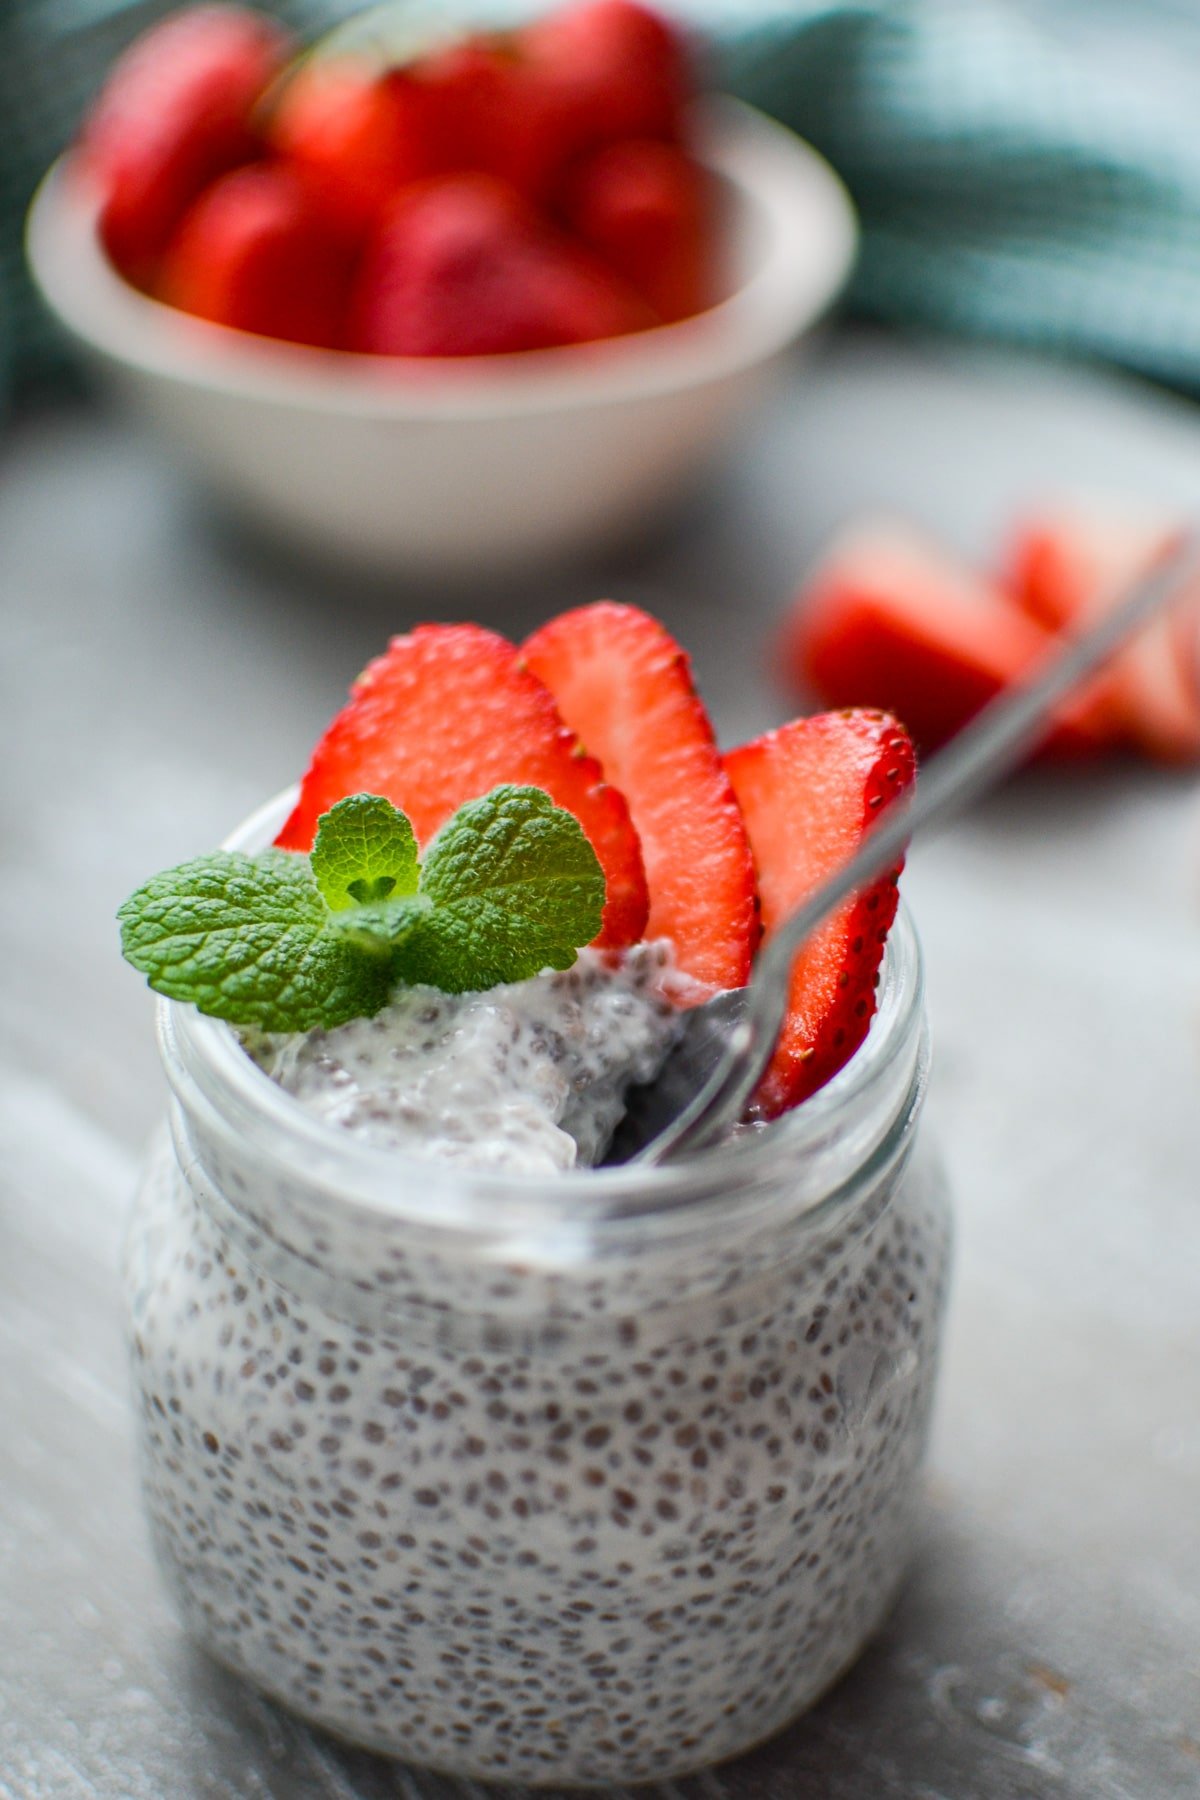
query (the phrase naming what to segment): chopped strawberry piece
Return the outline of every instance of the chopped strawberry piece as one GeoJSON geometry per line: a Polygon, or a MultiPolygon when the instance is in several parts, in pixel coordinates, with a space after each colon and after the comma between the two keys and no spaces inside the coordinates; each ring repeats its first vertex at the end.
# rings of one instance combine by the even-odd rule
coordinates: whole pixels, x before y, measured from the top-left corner
{"type": "Polygon", "coordinates": [[[426,843],[458,806],[506,782],[540,787],[580,821],[606,873],[607,897],[599,945],[623,946],[640,940],[647,915],[647,889],[638,838],[623,796],[605,781],[599,765],[563,722],[546,687],[520,663],[516,649],[499,635],[473,625],[424,625],[397,639],[359,676],[350,699],[317,744],[295,808],[275,841],[282,848],[305,851],[311,847],[320,815],[339,800],[357,792],[381,793],[409,816],[420,843],[426,843]]]}
{"type": "Polygon", "coordinates": [[[215,4],[190,8],[152,27],[117,61],[86,122],[80,144],[81,167],[101,188],[100,235],[113,262],[132,281],[148,285],[157,261],[187,207],[214,178],[256,155],[259,143],[252,117],[257,101],[282,64],[288,42],[274,22],[236,6],[215,4]]]}
{"type": "Polygon", "coordinates": [[[303,65],[287,84],[269,126],[269,137],[276,150],[305,171],[318,186],[352,235],[366,232],[403,184],[440,171],[440,148],[424,93],[404,69],[380,74],[370,66],[345,58],[314,61],[303,65]]]}
{"type": "MultiPolygon", "coordinates": [[[[1027,518],[1010,543],[1007,563],[1012,591],[1031,614],[1056,631],[1083,629],[1121,599],[1135,580],[1151,569],[1176,538],[1178,526],[1162,518],[1138,517],[1107,506],[1103,509],[1065,508],[1027,518]]],[[[1196,636],[1200,597],[1193,592],[1145,627],[1112,664],[1108,676],[1113,711],[1129,741],[1152,756],[1168,762],[1189,763],[1200,759],[1200,692],[1197,687],[1196,636]]]]}
{"type": "Polygon", "coordinates": [[[570,159],[602,144],[625,138],[679,139],[684,106],[692,85],[689,52],[682,34],[665,17],[634,0],[583,0],[529,23],[517,37],[517,47],[531,74],[530,88],[540,95],[540,120],[548,157],[564,169],[570,159]]]}
{"type": "MultiPolygon", "coordinates": [[[[943,744],[1009,683],[1024,677],[1052,649],[1052,635],[1021,611],[1005,592],[909,529],[882,524],[849,532],[833,545],[798,597],[781,646],[784,664],[791,676],[834,706],[863,706],[894,711],[924,750],[943,744]]],[[[1112,742],[1112,726],[1102,687],[1091,687],[1076,701],[1060,709],[1042,747],[1049,754],[1068,756],[1094,753],[1112,742]]]]}
{"type": "Polygon", "coordinates": [[[410,187],[394,202],[364,260],[353,305],[353,346],[374,353],[415,356],[455,356],[508,353],[602,339],[638,330],[656,322],[644,302],[614,276],[545,226],[512,188],[488,176],[468,173],[410,187]]]}
{"type": "MultiPolygon", "coordinates": [[[[884,713],[853,710],[797,720],[728,754],[724,762],[742,810],[757,866],[764,936],[768,942],[777,924],[852,856],[883,808],[911,784],[916,769],[912,743],[902,725],[884,713]]],[[[863,1042],[875,1009],[875,992],[886,939],[897,909],[900,864],[823,924],[794,961],[787,1024],[754,1102],[755,1112],[770,1119],[800,1102],[831,1078],[863,1042]]]]}
{"type": "Polygon", "coordinates": [[[344,239],[301,178],[286,166],[256,165],[231,172],[214,183],[189,210],[164,260],[160,294],[165,301],[196,316],[264,336],[319,346],[335,347],[341,336],[350,280],[350,259],[344,239]]]}
{"type": "Polygon", "coordinates": [[[744,985],[759,932],[753,862],[737,803],[717,750],[710,721],[692,682],[688,657],[659,623],[634,607],[602,602],[560,615],[536,632],[523,647],[523,662],[551,690],[565,720],[600,761],[607,778],[625,795],[642,844],[650,895],[647,936],[672,939],[679,968],[715,989],[744,985]]]}
{"type": "Polygon", "coordinates": [[[709,184],[704,170],[678,146],[643,138],[606,145],[579,162],[568,176],[561,209],[570,229],[645,297],[660,319],[672,321],[691,316],[713,302],[715,287],[711,250],[713,241],[709,184]]]}

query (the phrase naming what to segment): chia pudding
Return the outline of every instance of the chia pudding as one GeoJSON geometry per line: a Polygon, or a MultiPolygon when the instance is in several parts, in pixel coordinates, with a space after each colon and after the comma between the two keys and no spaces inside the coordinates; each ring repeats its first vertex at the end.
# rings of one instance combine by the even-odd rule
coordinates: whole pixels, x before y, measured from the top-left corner
{"type": "Polygon", "coordinates": [[[598,1163],[624,1111],[628,1085],[647,1082],[656,1074],[677,1033],[677,998],[695,986],[673,969],[669,942],[661,941],[614,954],[585,949],[571,968],[477,993],[450,995],[424,985],[402,989],[381,1013],[326,1031],[245,1038],[247,1048],[262,1069],[309,1112],[376,1145],[497,1170],[550,1172],[598,1163]]]}
{"type": "Polygon", "coordinates": [[[916,1136],[925,1062],[917,943],[902,916],[889,941],[879,1014],[863,1047],[834,1081],[793,1114],[676,1170],[588,1169],[610,1126],[622,1073],[652,1067],[671,1036],[658,947],[471,1001],[410,992],[378,1030],[360,1023],[291,1049],[262,1039],[251,1061],[231,1029],[169,1004],[160,1013],[174,1134],[151,1158],[128,1244],[127,1270],[146,1495],[157,1544],[188,1626],[217,1657],[291,1707],[350,1740],[455,1774],[532,1783],[610,1784],[664,1778],[728,1757],[773,1733],[839,1676],[886,1614],[904,1568],[932,1399],[949,1234],[940,1184],[916,1136]],[[487,1119],[488,1169],[480,1169],[439,1047],[458,1032],[473,1056],[529,1060],[535,1104],[517,1122],[487,1119]],[[425,1131],[437,1155],[411,1154],[412,1130],[425,1131]],[[395,1123],[400,1092],[422,1117],[395,1123]]]}

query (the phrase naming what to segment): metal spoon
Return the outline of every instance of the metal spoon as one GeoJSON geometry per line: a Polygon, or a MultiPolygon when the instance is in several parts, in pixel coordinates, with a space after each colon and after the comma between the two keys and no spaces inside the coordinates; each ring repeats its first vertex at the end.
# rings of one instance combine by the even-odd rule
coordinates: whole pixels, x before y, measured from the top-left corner
{"type": "Polygon", "coordinates": [[[1018,765],[1036,740],[1051,709],[1181,590],[1181,567],[1197,573],[1197,539],[1187,533],[1165,548],[1152,571],[1089,631],[1057,648],[1029,681],[992,701],[950,744],[923,767],[916,789],[905,799],[893,802],[854,855],[781,924],[758,957],[750,985],[723,993],[686,1014],[681,1036],[654,1082],[630,1092],[627,1113],[604,1160],[609,1165],[631,1161],[651,1165],[692,1156],[721,1139],[743,1113],[768,1064],[786,1017],[791,963],[798,949],[836,908],[895,864],[913,834],[949,819],[1018,765]]]}

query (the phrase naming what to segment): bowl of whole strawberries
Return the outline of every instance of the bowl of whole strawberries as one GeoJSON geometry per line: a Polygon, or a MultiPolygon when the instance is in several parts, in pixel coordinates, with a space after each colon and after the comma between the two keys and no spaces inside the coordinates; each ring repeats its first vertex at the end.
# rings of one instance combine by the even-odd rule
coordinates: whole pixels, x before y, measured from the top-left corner
{"type": "Polygon", "coordinates": [[[781,351],[822,314],[847,275],[856,241],[851,205],[828,166],[794,135],[744,106],[701,93],[687,36],[638,0],[576,0],[517,29],[404,42],[388,13],[354,22],[302,53],[271,20],[235,5],[195,6],[154,26],[116,63],[75,144],[45,177],[29,217],[29,262],[49,306],[113,381],[228,503],[295,546],[382,569],[459,575],[566,555],[628,531],[675,496],[724,440],[781,351]]]}

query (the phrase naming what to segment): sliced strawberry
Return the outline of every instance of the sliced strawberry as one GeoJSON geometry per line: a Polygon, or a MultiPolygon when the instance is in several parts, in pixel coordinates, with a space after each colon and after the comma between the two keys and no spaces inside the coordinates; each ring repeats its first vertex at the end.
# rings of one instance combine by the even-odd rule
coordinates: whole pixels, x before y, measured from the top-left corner
{"type": "MultiPolygon", "coordinates": [[[[1013,535],[1006,560],[1012,592],[1033,616],[1057,631],[1083,629],[1121,599],[1131,584],[1160,558],[1178,535],[1178,525],[1161,517],[1138,516],[1108,507],[1066,507],[1027,518],[1013,535]]],[[[1200,694],[1197,690],[1195,651],[1198,597],[1193,593],[1149,624],[1112,664],[1108,676],[1114,712],[1130,742],[1152,756],[1168,762],[1189,763],[1200,759],[1200,694]]]]}
{"type": "Polygon", "coordinates": [[[304,181],[287,166],[262,164],[236,170],[215,182],[190,208],[164,260],[160,295],[166,302],[199,317],[260,335],[318,346],[336,347],[342,334],[351,271],[348,246],[304,181]]]}
{"type": "Polygon", "coordinates": [[[99,229],[110,258],[129,279],[145,284],[186,208],[212,179],[255,155],[259,144],[252,117],[257,101],[282,64],[288,43],[272,21],[236,6],[215,4],[192,7],[147,30],[116,63],[86,122],[80,144],[81,165],[104,193],[99,229]]]}
{"type": "Polygon", "coordinates": [[[568,228],[642,294],[663,321],[672,321],[691,316],[713,302],[715,290],[711,201],[708,178],[699,165],[678,146],[647,138],[606,145],[580,161],[568,175],[561,206],[568,228]]]}
{"type": "Polygon", "coordinates": [[[359,350],[389,355],[454,356],[509,353],[616,337],[656,322],[645,302],[615,276],[546,226],[513,188],[485,174],[462,174],[411,186],[392,203],[364,260],[352,309],[352,343],[359,350]]]}
{"type": "MultiPolygon", "coordinates": [[[[914,748],[905,729],[886,713],[852,710],[797,720],[726,755],[725,765],[740,804],[757,864],[764,936],[768,941],[776,925],[853,854],[883,807],[911,784],[915,770],[914,748]]],[[[823,925],[794,961],[788,1020],[771,1064],[755,1098],[754,1110],[769,1119],[799,1103],[836,1073],[862,1043],[875,1010],[875,992],[886,938],[897,909],[900,865],[823,925]]]]}
{"type": "MultiPolygon", "coordinates": [[[[883,523],[849,531],[831,547],[797,599],[782,642],[782,660],[791,677],[835,706],[863,706],[894,711],[924,750],[943,744],[1009,683],[1021,678],[1052,649],[1052,635],[1022,612],[1007,594],[910,529],[883,523]]],[[[1076,756],[1106,748],[1114,736],[1103,688],[1090,687],[1078,701],[1061,709],[1042,749],[1053,755],[1076,756]]]]}
{"type": "Polygon", "coordinates": [[[579,819],[603,866],[608,888],[600,945],[621,946],[640,940],[647,916],[647,890],[640,848],[625,800],[563,722],[546,687],[522,665],[512,644],[477,625],[423,625],[392,643],[357,679],[351,698],[317,744],[295,808],[275,841],[282,848],[305,851],[311,848],[319,816],[339,800],[355,792],[381,793],[408,815],[420,842],[425,844],[458,806],[506,782],[538,786],[579,819]]]}
{"type": "Polygon", "coordinates": [[[647,936],[671,938],[679,967],[700,982],[722,989],[744,985],[759,933],[753,864],[744,826],[703,705],[693,687],[687,655],[659,623],[634,607],[603,602],[560,615],[535,633],[523,646],[524,665],[548,685],[564,718],[627,799],[642,844],[650,895],[647,936]]]}
{"type": "Polygon", "coordinates": [[[367,231],[403,184],[440,171],[440,146],[423,92],[404,70],[381,73],[351,57],[303,63],[284,89],[269,126],[269,139],[276,150],[308,174],[353,235],[367,231]]]}

